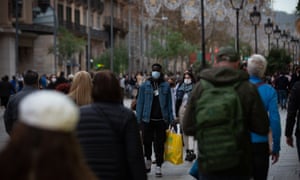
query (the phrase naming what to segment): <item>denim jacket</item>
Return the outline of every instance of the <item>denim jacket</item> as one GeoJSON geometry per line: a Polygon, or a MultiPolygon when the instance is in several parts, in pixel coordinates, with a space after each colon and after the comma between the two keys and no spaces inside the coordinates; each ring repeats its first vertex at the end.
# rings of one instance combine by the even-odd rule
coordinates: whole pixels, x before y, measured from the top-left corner
{"type": "MultiPolygon", "coordinates": [[[[136,114],[138,123],[141,123],[141,121],[148,123],[150,122],[150,118],[151,110],[153,99],[153,88],[149,79],[140,86],[137,100],[136,109],[136,114]]],[[[159,100],[162,114],[163,118],[167,123],[171,123],[173,121],[172,102],[171,91],[170,87],[168,83],[164,81],[165,82],[161,82],[158,89],[159,89],[159,100]]]]}

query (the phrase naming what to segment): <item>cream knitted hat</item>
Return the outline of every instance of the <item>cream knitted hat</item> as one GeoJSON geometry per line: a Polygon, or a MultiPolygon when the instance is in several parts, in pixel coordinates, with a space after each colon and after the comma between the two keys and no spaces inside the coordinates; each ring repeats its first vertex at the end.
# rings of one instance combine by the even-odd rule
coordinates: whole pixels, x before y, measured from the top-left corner
{"type": "Polygon", "coordinates": [[[42,90],[33,93],[25,97],[21,102],[19,108],[19,117],[20,121],[28,125],[43,129],[59,131],[70,132],[74,130],[76,126],[79,119],[79,112],[78,108],[75,104],[71,99],[65,95],[59,92],[47,90],[42,90]]]}

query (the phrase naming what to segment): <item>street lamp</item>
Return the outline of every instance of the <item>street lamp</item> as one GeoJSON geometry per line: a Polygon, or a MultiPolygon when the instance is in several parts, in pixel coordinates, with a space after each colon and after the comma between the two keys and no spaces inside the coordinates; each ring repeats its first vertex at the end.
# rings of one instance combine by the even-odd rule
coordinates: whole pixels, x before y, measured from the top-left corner
{"type": "Polygon", "coordinates": [[[283,46],[285,50],[285,44],[288,40],[289,35],[288,34],[284,29],[283,32],[281,35],[282,40],[283,42],[283,46]]]}
{"type": "Polygon", "coordinates": [[[291,36],[291,40],[290,40],[292,47],[292,54],[293,64],[294,66],[296,61],[294,60],[296,59],[295,56],[296,58],[295,48],[297,45],[296,46],[297,42],[296,44],[297,40],[295,37],[291,36]]]}
{"type": "Polygon", "coordinates": [[[264,24],[264,28],[265,32],[268,36],[268,52],[270,52],[270,35],[272,34],[273,30],[273,26],[274,26],[269,17],[267,20],[267,23],[264,24]]]}
{"type": "Polygon", "coordinates": [[[239,50],[239,11],[243,8],[244,0],[230,0],[231,5],[232,7],[236,12],[236,45],[235,43],[236,47],[236,50],[238,54],[240,53],[239,50]]]}
{"type": "Polygon", "coordinates": [[[278,42],[281,35],[281,31],[278,26],[277,24],[273,32],[274,36],[275,40],[276,38],[276,44],[278,50],[279,47],[279,43],[278,42]]]}
{"type": "Polygon", "coordinates": [[[253,10],[250,14],[250,20],[252,24],[253,26],[254,24],[255,36],[255,53],[257,53],[257,26],[259,25],[261,18],[261,14],[258,10],[257,12],[257,9],[255,5],[253,8],[253,10]]]}

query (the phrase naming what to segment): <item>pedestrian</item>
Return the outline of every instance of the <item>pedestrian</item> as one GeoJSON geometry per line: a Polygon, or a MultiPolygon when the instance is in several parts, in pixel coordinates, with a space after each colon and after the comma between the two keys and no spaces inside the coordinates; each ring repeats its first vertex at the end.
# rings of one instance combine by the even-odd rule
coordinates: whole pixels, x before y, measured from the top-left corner
{"type": "Polygon", "coordinates": [[[300,80],[300,67],[296,67],[295,71],[294,72],[291,77],[290,88],[289,86],[290,90],[296,82],[300,80]]]}
{"type": "Polygon", "coordinates": [[[286,77],[284,72],[282,70],[279,75],[280,76],[276,78],[275,83],[275,87],[278,93],[279,105],[280,103],[281,109],[286,109],[286,106],[289,88],[289,81],[287,77],[286,77]]]}
{"type": "MultiPolygon", "coordinates": [[[[256,86],[261,97],[266,111],[268,112],[272,137],[272,142],[269,143],[272,145],[271,152],[271,156],[272,164],[274,164],[278,161],[279,157],[280,145],[281,132],[280,117],[278,109],[278,101],[276,90],[270,85],[264,82],[262,78],[263,78],[267,67],[267,61],[263,56],[258,54],[253,54],[248,60],[247,66],[247,70],[250,76],[250,82],[256,86]]],[[[268,175],[270,148],[269,150],[268,136],[263,136],[255,133],[251,133],[252,144],[253,152],[253,160],[254,164],[253,169],[253,174],[254,180],[266,180],[268,175]]]]}
{"type": "Polygon", "coordinates": [[[139,89],[136,108],[136,112],[137,120],[141,127],[142,131],[143,144],[144,148],[145,163],[147,172],[150,172],[152,162],[151,158],[152,154],[152,143],[154,143],[154,149],[156,161],[156,165],[155,174],[158,178],[162,176],[161,167],[163,163],[164,159],[164,145],[166,138],[166,130],[169,124],[173,121],[172,102],[171,91],[169,83],[164,80],[164,76],[162,72],[162,66],[156,63],[152,65],[152,70],[151,77],[141,84],[139,89]]]}
{"type": "Polygon", "coordinates": [[[91,90],[92,92],[92,80],[90,75],[91,74],[85,71],[78,71],[73,78],[72,82],[68,95],[78,106],[81,106],[92,103],[91,90]]]}
{"type": "Polygon", "coordinates": [[[40,87],[38,88],[42,89],[46,89],[48,85],[47,80],[47,78],[46,74],[44,74],[40,77],[39,82],[40,87]]]}
{"type": "Polygon", "coordinates": [[[26,96],[31,93],[37,90],[38,90],[39,86],[38,85],[39,77],[38,73],[32,70],[27,70],[24,76],[24,86],[21,91],[20,91],[16,94],[10,98],[8,103],[7,108],[4,113],[4,120],[6,132],[10,135],[14,125],[18,118],[19,106],[20,101],[26,96]]]}
{"type": "Polygon", "coordinates": [[[84,180],[96,180],[96,177],[88,167],[85,161],[78,141],[74,132],[78,121],[79,111],[76,105],[66,96],[58,92],[45,90],[43,91],[37,91],[23,98],[20,104],[20,115],[15,127],[7,144],[0,153],[0,172],[2,180],[31,180],[35,179],[46,180],[84,180]]]}
{"type": "Polygon", "coordinates": [[[2,81],[0,81],[0,92],[1,106],[4,106],[2,107],[7,108],[8,101],[11,94],[11,92],[15,93],[15,90],[13,86],[9,81],[9,78],[6,74],[3,78],[2,76],[2,81]]]}
{"type": "Polygon", "coordinates": [[[49,82],[47,86],[47,89],[50,89],[55,90],[57,85],[57,79],[55,74],[51,74],[49,78],[49,82]]]}
{"type": "Polygon", "coordinates": [[[171,89],[172,105],[173,118],[175,121],[176,117],[176,113],[175,115],[176,109],[175,111],[176,96],[175,98],[176,91],[175,76],[168,76],[167,81],[169,84],[171,89]]]}
{"type": "Polygon", "coordinates": [[[58,74],[60,75],[58,76],[56,81],[56,85],[60,85],[59,84],[68,82],[69,81],[65,78],[65,74],[64,71],[62,71],[58,74]]]}
{"type": "Polygon", "coordinates": [[[13,88],[13,90],[11,90],[10,94],[12,95],[16,93],[17,91],[17,81],[16,76],[12,76],[12,78],[9,82],[12,84],[13,88]]]}
{"type": "Polygon", "coordinates": [[[24,85],[24,80],[23,76],[25,75],[22,74],[17,74],[17,85],[18,83],[17,88],[18,86],[17,92],[21,91],[23,89],[24,85]]]}
{"type": "Polygon", "coordinates": [[[244,71],[239,69],[239,56],[232,47],[221,47],[216,58],[216,62],[213,67],[202,70],[199,76],[200,80],[193,89],[183,119],[183,132],[187,135],[194,136],[198,143],[198,155],[199,179],[240,179],[249,179],[252,175],[252,159],[250,130],[261,135],[267,135],[269,131],[269,123],[268,116],[264,108],[256,87],[248,81],[250,76],[244,71]]]}
{"type": "MultiPolygon", "coordinates": [[[[187,104],[191,93],[194,86],[196,82],[192,72],[186,70],[183,74],[183,82],[178,85],[176,92],[176,115],[179,119],[180,121],[181,126],[183,122],[182,122],[186,107],[187,104]]],[[[192,136],[187,136],[183,133],[183,138],[184,146],[186,154],[185,159],[187,161],[193,161],[196,157],[195,150],[194,150],[196,142],[192,136]]]]}
{"type": "Polygon", "coordinates": [[[138,127],[138,126],[134,112],[123,106],[123,99],[118,79],[111,71],[106,70],[100,71],[94,75],[92,91],[91,92],[94,103],[80,107],[80,120],[77,129],[77,135],[85,156],[86,161],[90,167],[99,179],[120,180],[118,179],[135,180],[143,180],[147,179],[143,157],[142,148],[138,127]]]}
{"type": "Polygon", "coordinates": [[[298,154],[298,159],[300,163],[300,112],[299,114],[300,108],[300,81],[297,81],[293,86],[290,92],[287,111],[286,122],[285,130],[286,142],[289,146],[294,147],[294,143],[293,132],[296,138],[295,141],[298,154]],[[295,128],[295,132],[294,130],[295,128]]]}

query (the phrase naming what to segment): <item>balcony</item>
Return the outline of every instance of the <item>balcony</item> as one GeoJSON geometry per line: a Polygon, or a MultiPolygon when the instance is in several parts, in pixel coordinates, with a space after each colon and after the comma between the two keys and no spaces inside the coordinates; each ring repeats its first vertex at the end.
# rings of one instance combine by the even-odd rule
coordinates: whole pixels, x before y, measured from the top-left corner
{"type": "MultiPolygon", "coordinates": [[[[87,27],[79,24],[77,24],[70,22],[64,21],[60,21],[59,24],[59,26],[65,27],[67,29],[71,32],[79,36],[83,36],[86,37],[87,35],[87,27]]],[[[105,31],[98,30],[92,29],[91,29],[90,34],[92,39],[101,40],[107,41],[109,38],[108,33],[105,31]]]]}
{"type": "Polygon", "coordinates": [[[100,14],[102,14],[104,9],[104,3],[99,1],[100,0],[96,1],[91,1],[90,4],[91,2],[91,7],[92,11],[96,11],[100,14]]]}
{"type": "Polygon", "coordinates": [[[52,26],[48,26],[39,24],[24,24],[20,23],[19,25],[19,29],[23,32],[28,32],[40,34],[53,34],[54,30],[52,26]]]}
{"type": "MultiPolygon", "coordinates": [[[[128,22],[121,19],[117,18],[114,17],[113,20],[113,26],[114,30],[121,31],[121,33],[125,33],[125,35],[128,31],[128,22]]],[[[110,29],[111,21],[111,16],[106,16],[105,15],[104,20],[103,26],[108,29],[109,27],[110,29]]]]}
{"type": "MultiPolygon", "coordinates": [[[[90,0],[90,2],[91,10],[95,12],[96,10],[99,14],[103,14],[102,13],[104,9],[104,3],[99,0],[90,0]]],[[[88,0],[71,0],[74,1],[75,5],[78,6],[83,6],[84,8],[88,8],[88,0]]]]}

